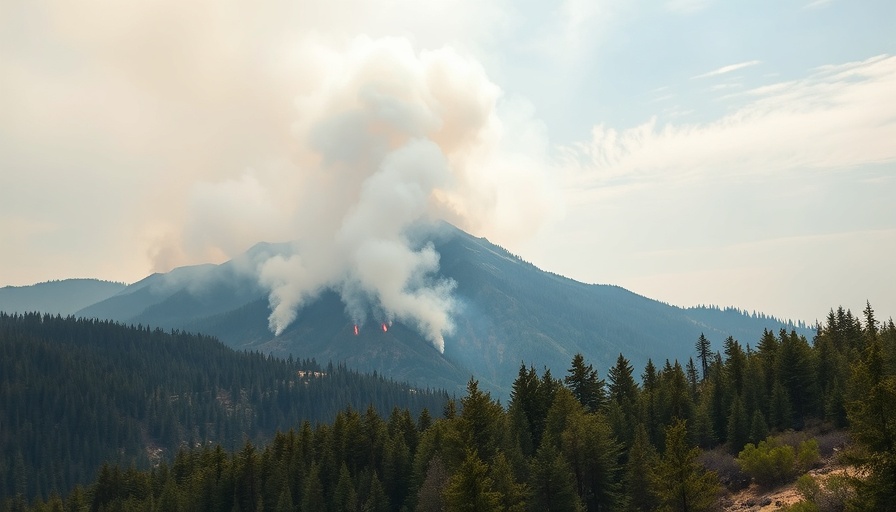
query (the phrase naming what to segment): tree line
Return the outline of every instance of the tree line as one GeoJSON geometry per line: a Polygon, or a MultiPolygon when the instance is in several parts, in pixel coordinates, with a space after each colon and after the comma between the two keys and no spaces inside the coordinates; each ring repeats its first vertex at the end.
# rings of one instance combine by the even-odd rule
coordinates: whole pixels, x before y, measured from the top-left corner
{"type": "MultiPolygon", "coordinates": [[[[304,422],[297,428],[276,434],[265,446],[248,440],[232,452],[212,443],[182,448],[171,463],[163,461],[149,470],[106,463],[92,484],[33,504],[30,510],[228,510],[237,511],[448,510],[652,510],[687,511],[714,510],[722,482],[700,460],[701,449],[723,450],[751,461],[777,445],[765,441],[772,434],[820,425],[848,429],[854,443],[843,460],[858,467],[849,504],[852,510],[888,510],[896,496],[896,331],[892,320],[880,323],[869,304],[860,319],[842,308],[832,311],[811,342],[793,331],[765,332],[754,347],[728,337],[717,350],[702,334],[696,341],[694,356],[687,361],[648,362],[639,376],[621,353],[604,378],[578,354],[561,377],[522,363],[505,407],[471,379],[464,398],[448,401],[436,419],[429,408],[414,414],[397,406],[386,416],[374,409],[343,408],[331,423],[304,422]]],[[[7,503],[8,510],[26,509],[22,501],[7,503]]]]}
{"type": "Polygon", "coordinates": [[[120,325],[115,322],[36,314],[0,314],[0,501],[19,496],[26,500],[55,493],[66,494],[76,485],[91,482],[104,462],[145,470],[162,460],[170,460],[180,447],[216,443],[228,450],[238,449],[247,439],[259,444],[271,440],[276,432],[307,421],[331,422],[346,405],[362,408],[371,405],[384,415],[397,405],[417,414],[424,409],[440,410],[449,397],[444,391],[418,389],[377,376],[363,375],[339,365],[321,366],[312,360],[279,359],[256,353],[234,351],[212,338],[189,333],[120,325]]]}

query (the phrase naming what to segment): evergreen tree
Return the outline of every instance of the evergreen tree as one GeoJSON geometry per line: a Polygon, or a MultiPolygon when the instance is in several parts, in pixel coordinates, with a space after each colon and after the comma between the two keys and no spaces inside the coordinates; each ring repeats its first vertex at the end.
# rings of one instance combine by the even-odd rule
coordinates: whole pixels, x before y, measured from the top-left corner
{"type": "Polygon", "coordinates": [[[566,512],[584,510],[576,492],[573,473],[564,458],[554,447],[551,443],[546,443],[539,448],[530,470],[531,477],[530,482],[532,489],[532,509],[542,511],[561,511],[566,512]]]}
{"type": "Polygon", "coordinates": [[[728,420],[727,438],[730,452],[736,454],[740,452],[749,440],[750,436],[750,420],[743,405],[743,401],[739,395],[733,400],[728,420]]]}
{"type": "Polygon", "coordinates": [[[315,461],[311,466],[305,478],[302,491],[301,512],[322,512],[327,510],[327,503],[324,493],[324,489],[320,479],[320,469],[315,461]]]}
{"type": "Polygon", "coordinates": [[[659,459],[656,449],[651,443],[646,431],[643,426],[639,426],[628,455],[623,482],[624,493],[627,505],[626,509],[634,512],[654,510],[657,505],[650,476],[659,459]]]}
{"type": "Polygon", "coordinates": [[[368,494],[362,508],[362,512],[389,512],[391,508],[388,497],[385,492],[381,482],[375,470],[371,476],[368,494]]]}
{"type": "Polygon", "coordinates": [[[815,362],[811,348],[805,339],[794,332],[789,334],[782,330],[780,335],[781,343],[777,353],[778,374],[790,400],[793,416],[794,426],[798,428],[802,427],[806,418],[820,409],[817,399],[816,372],[815,362]]]}
{"type": "MultiPolygon", "coordinates": [[[[337,482],[332,501],[334,510],[341,511],[353,511],[358,509],[358,497],[347,466],[344,463],[340,469],[339,478],[337,482]]],[[[292,502],[290,498],[290,508],[292,502]]]]}
{"type": "Polygon", "coordinates": [[[444,495],[446,510],[450,512],[457,511],[481,512],[498,511],[502,509],[501,504],[503,496],[494,489],[494,483],[488,474],[488,466],[472,451],[468,451],[465,459],[459,470],[451,477],[445,490],[444,495]]]}
{"type": "Polygon", "coordinates": [[[655,367],[651,359],[649,359],[642,374],[642,381],[643,387],[640,396],[641,405],[640,410],[640,422],[646,430],[651,443],[662,443],[662,432],[660,404],[660,380],[655,367]]]}
{"type": "Polygon", "coordinates": [[[490,467],[490,476],[493,482],[493,488],[501,497],[499,506],[501,511],[512,512],[522,512],[526,510],[529,492],[529,488],[526,484],[518,482],[510,463],[503,453],[499,453],[495,458],[490,467]]]}
{"type": "Polygon", "coordinates": [[[443,494],[449,480],[449,475],[440,457],[436,456],[429,461],[426,473],[418,492],[416,502],[416,506],[415,510],[419,512],[443,512],[446,506],[443,494]]]}
{"type": "Polygon", "coordinates": [[[597,372],[593,368],[591,364],[585,365],[584,357],[581,353],[577,353],[573,359],[567,375],[564,379],[565,386],[570,389],[575,397],[588,412],[595,412],[603,407],[605,399],[605,381],[598,378],[597,372]]]}
{"type": "Polygon", "coordinates": [[[482,458],[489,460],[503,447],[505,440],[506,428],[504,412],[501,406],[493,400],[488,392],[482,392],[478,387],[478,381],[471,379],[467,387],[467,395],[461,400],[462,406],[459,427],[464,445],[472,449],[482,458]]]}
{"type": "Polygon", "coordinates": [[[706,338],[702,332],[701,333],[696,343],[696,350],[698,357],[699,362],[700,360],[702,371],[702,376],[703,380],[706,380],[712,353],[710,341],[706,338]]]}
{"type": "Polygon", "coordinates": [[[792,428],[793,424],[792,410],[789,397],[784,387],[779,381],[775,381],[772,391],[769,408],[769,426],[780,431],[792,428]]]}
{"type": "Polygon", "coordinates": [[[615,365],[608,371],[608,393],[609,405],[608,416],[615,435],[625,446],[629,446],[632,440],[637,419],[637,409],[639,401],[639,388],[633,377],[633,369],[627,358],[620,354],[615,365]]]}
{"type": "Polygon", "coordinates": [[[677,360],[672,366],[667,360],[660,377],[660,407],[662,411],[661,418],[663,424],[668,425],[675,419],[692,420],[694,407],[691,397],[691,393],[685,373],[677,360]]]}
{"type": "Polygon", "coordinates": [[[674,512],[694,512],[709,511],[714,507],[719,489],[718,480],[714,473],[706,471],[696,460],[700,449],[689,447],[686,440],[687,436],[685,421],[678,420],[666,428],[665,450],[652,475],[652,487],[656,492],[657,499],[660,505],[659,510],[674,512]]]}
{"type": "Polygon", "coordinates": [[[850,425],[850,433],[858,445],[858,449],[852,451],[850,461],[867,473],[867,478],[856,480],[858,507],[864,510],[890,510],[896,498],[896,375],[886,374],[880,341],[874,338],[867,348],[863,358],[854,364],[849,387],[849,401],[846,406],[850,425]]]}
{"type": "Polygon", "coordinates": [[[767,438],[768,436],[768,427],[764,415],[757,408],[754,412],[752,417],[748,442],[755,444],[767,438]]]}
{"type": "Polygon", "coordinates": [[[742,395],[744,387],[744,376],[746,369],[746,356],[739,342],[730,336],[724,342],[724,349],[726,357],[724,365],[727,381],[727,387],[733,395],[742,395]]]}
{"type": "Polygon", "coordinates": [[[688,362],[686,365],[685,370],[688,383],[691,394],[691,400],[695,402],[698,398],[699,379],[696,366],[692,358],[689,358],[688,362]]]}
{"type": "Polygon", "coordinates": [[[575,477],[577,494],[587,511],[612,510],[620,502],[620,474],[619,459],[621,448],[615,439],[609,426],[599,414],[585,414],[581,411],[577,411],[570,417],[564,430],[561,435],[561,450],[575,477]]]}

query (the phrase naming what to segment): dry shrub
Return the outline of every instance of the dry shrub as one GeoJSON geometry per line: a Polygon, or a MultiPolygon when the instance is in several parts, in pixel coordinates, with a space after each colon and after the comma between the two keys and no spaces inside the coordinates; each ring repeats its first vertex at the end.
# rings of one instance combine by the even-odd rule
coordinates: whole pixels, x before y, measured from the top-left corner
{"type": "Polygon", "coordinates": [[[750,479],[741,469],[737,463],[736,459],[722,447],[718,447],[712,450],[702,452],[697,461],[704,466],[707,470],[715,472],[718,476],[720,483],[728,489],[732,491],[736,491],[745,488],[749,485],[750,479]]]}

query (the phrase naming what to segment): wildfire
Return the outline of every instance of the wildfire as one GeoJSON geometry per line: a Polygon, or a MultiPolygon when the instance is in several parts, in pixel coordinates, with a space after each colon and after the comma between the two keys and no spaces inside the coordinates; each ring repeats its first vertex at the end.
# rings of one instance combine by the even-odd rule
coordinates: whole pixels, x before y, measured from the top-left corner
{"type": "Polygon", "coordinates": [[[383,333],[388,332],[388,327],[386,323],[383,323],[382,326],[383,333]]]}
{"type": "Polygon", "coordinates": [[[359,327],[356,323],[354,326],[354,334],[355,336],[359,335],[359,327]]]}

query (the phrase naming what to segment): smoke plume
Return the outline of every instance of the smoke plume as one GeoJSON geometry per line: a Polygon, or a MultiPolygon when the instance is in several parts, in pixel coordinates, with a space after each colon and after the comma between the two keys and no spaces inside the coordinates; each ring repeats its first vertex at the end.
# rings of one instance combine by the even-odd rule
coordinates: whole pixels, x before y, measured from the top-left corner
{"type": "Polygon", "coordinates": [[[327,288],[339,292],[347,313],[356,323],[400,321],[414,327],[440,351],[444,351],[444,337],[451,333],[455,283],[438,277],[439,256],[431,245],[417,246],[408,237],[408,228],[440,218],[483,235],[499,231],[514,236],[538,224],[551,203],[543,163],[543,143],[539,130],[523,110],[513,110],[514,127],[501,122],[501,90],[490,81],[479,64],[449,48],[417,52],[406,39],[372,39],[361,37],[340,48],[307,42],[300,46],[301,80],[295,80],[294,121],[290,127],[289,155],[228,180],[196,183],[191,194],[181,250],[187,253],[233,254],[240,245],[264,239],[295,240],[290,253],[265,259],[257,268],[259,282],[270,291],[270,329],[278,336],[294,321],[300,309],[327,288]]]}

